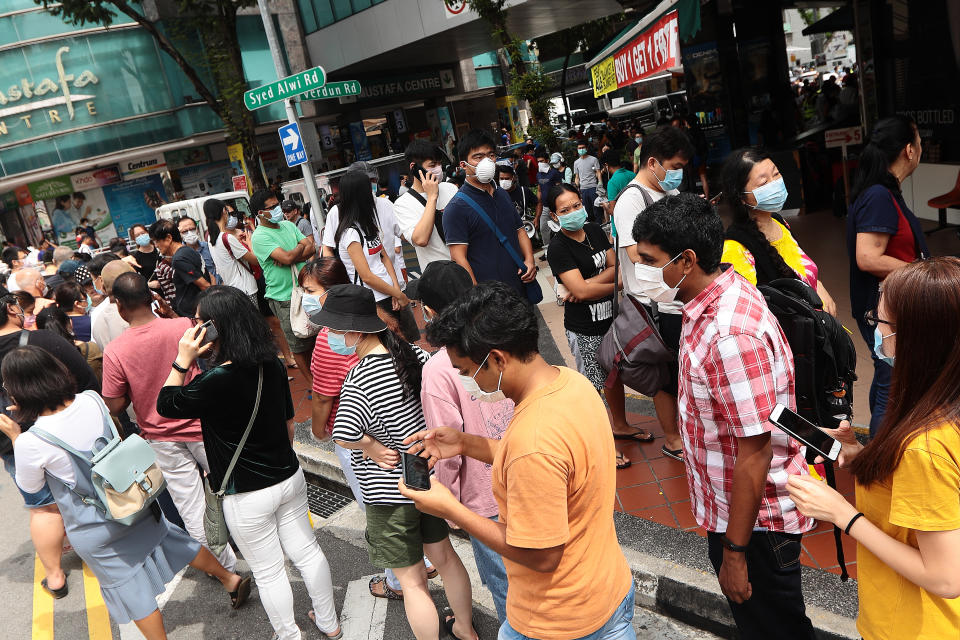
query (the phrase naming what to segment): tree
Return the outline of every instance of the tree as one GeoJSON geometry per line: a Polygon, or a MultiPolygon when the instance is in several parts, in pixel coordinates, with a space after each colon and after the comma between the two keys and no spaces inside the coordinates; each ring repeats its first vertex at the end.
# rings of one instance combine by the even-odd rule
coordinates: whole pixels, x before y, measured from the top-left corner
{"type": "Polygon", "coordinates": [[[33,0],[48,12],[74,25],[88,25],[111,26],[119,13],[128,17],[155,39],[160,49],[170,56],[193,86],[199,96],[222,120],[229,140],[242,145],[253,189],[266,188],[259,167],[259,149],[256,141],[254,116],[243,105],[242,94],[248,88],[241,61],[240,46],[236,30],[238,10],[254,6],[257,0],[174,0],[175,13],[164,18],[142,11],[128,0],[33,0]],[[205,75],[213,80],[214,89],[208,85],[205,75]]]}

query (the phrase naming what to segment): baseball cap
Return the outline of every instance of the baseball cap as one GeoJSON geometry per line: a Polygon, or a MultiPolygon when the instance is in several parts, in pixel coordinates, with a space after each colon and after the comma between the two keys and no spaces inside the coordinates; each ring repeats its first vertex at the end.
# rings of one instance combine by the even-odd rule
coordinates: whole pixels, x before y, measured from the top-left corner
{"type": "Polygon", "coordinates": [[[60,266],[57,273],[62,276],[73,276],[79,267],[81,266],[81,262],[74,260],[65,260],[60,266]]]}
{"type": "Polygon", "coordinates": [[[419,300],[434,311],[438,313],[468,290],[473,286],[472,278],[465,268],[453,261],[447,260],[438,260],[428,264],[421,277],[409,282],[405,291],[408,298],[419,300]]]}
{"type": "Polygon", "coordinates": [[[85,285],[92,282],[92,276],[88,269],[82,265],[77,267],[76,271],[74,273],[74,278],[77,283],[81,285],[85,285]]]}
{"type": "Polygon", "coordinates": [[[559,163],[563,161],[563,155],[558,152],[551,153],[550,160],[549,159],[550,164],[554,164],[559,163]]]}
{"type": "Polygon", "coordinates": [[[379,176],[375,168],[369,163],[365,161],[356,161],[349,165],[348,171],[358,171],[366,173],[370,179],[379,179],[379,176]]]}
{"type": "Polygon", "coordinates": [[[288,199],[282,202],[281,206],[282,212],[289,212],[302,207],[296,202],[288,199]]]}

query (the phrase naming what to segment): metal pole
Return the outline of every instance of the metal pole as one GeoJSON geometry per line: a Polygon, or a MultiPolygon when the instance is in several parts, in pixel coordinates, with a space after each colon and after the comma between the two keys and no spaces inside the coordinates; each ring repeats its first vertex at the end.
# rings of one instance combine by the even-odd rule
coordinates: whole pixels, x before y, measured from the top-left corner
{"type": "MultiPolygon", "coordinates": [[[[258,0],[258,6],[262,19],[265,32],[273,59],[278,79],[284,78],[289,74],[279,44],[271,15],[268,8],[267,0],[258,0]]],[[[307,162],[301,165],[308,200],[311,204],[311,221],[315,229],[314,238],[319,238],[319,229],[316,224],[323,210],[317,189],[312,165],[308,158],[307,162]]],[[[297,124],[299,129],[299,119],[293,99],[283,101],[287,114],[288,122],[297,124]]],[[[301,128],[301,138],[303,133],[301,128]]]]}

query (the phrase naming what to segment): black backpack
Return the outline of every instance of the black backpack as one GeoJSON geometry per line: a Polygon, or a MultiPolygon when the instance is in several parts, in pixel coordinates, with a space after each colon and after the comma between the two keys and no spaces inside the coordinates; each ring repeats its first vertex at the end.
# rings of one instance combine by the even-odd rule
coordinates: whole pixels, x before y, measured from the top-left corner
{"type": "Polygon", "coordinates": [[[798,279],[780,278],[758,287],[770,310],[778,320],[793,353],[795,369],[795,392],[797,411],[801,416],[820,427],[836,428],[841,420],[851,417],[853,401],[853,383],[856,379],[856,354],[854,344],[848,332],[838,320],[824,311],[820,297],[812,287],[798,279]]]}

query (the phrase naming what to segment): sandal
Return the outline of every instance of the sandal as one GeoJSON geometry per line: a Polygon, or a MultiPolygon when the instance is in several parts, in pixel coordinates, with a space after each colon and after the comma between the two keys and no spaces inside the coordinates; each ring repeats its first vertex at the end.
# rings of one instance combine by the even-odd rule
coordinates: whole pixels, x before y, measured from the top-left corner
{"type": "Polygon", "coordinates": [[[250,596],[251,579],[249,576],[242,579],[236,590],[228,593],[230,597],[232,609],[237,609],[244,605],[250,596]]]}
{"type": "Polygon", "coordinates": [[[428,580],[437,577],[438,573],[438,571],[435,567],[431,566],[429,570],[427,571],[426,576],[428,580]]]}
{"type": "Polygon", "coordinates": [[[384,598],[389,600],[402,601],[403,597],[402,591],[397,591],[391,588],[387,585],[385,576],[381,575],[372,577],[368,586],[371,595],[378,598],[384,598]],[[382,586],[383,591],[380,593],[374,592],[374,585],[378,585],[378,584],[382,586]]]}
{"type": "MultiPolygon", "coordinates": [[[[341,624],[335,634],[329,634],[320,630],[320,633],[326,638],[330,640],[341,640],[343,637],[343,629],[341,624]]],[[[316,626],[316,621],[315,612],[312,610],[310,610],[307,615],[316,626]]]]}
{"type": "Polygon", "coordinates": [[[443,609],[441,615],[444,615],[443,627],[447,634],[451,637],[457,640],[461,639],[455,634],[453,630],[456,620],[452,610],[448,607],[443,609]]]}
{"type": "Polygon", "coordinates": [[[674,450],[670,449],[664,444],[661,449],[662,455],[677,461],[683,462],[683,449],[678,449],[674,450]]]}
{"type": "Polygon", "coordinates": [[[619,470],[628,468],[632,465],[632,461],[626,460],[624,455],[620,452],[617,452],[616,459],[617,460],[616,467],[619,470]]]}
{"type": "Polygon", "coordinates": [[[69,592],[66,580],[67,573],[65,571],[65,581],[63,586],[57,589],[52,589],[48,587],[46,578],[43,578],[40,583],[42,588],[55,599],[61,599],[67,596],[69,592]]]}
{"type": "Polygon", "coordinates": [[[639,430],[628,434],[622,434],[614,433],[613,436],[615,440],[631,440],[643,443],[652,442],[655,438],[654,434],[644,430],[639,430]],[[647,435],[641,435],[645,433],[647,435]]]}

